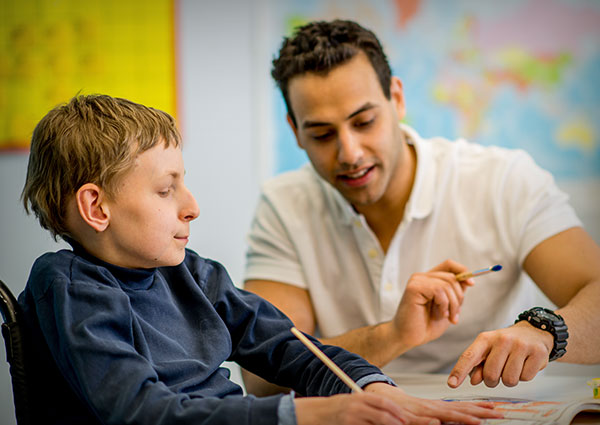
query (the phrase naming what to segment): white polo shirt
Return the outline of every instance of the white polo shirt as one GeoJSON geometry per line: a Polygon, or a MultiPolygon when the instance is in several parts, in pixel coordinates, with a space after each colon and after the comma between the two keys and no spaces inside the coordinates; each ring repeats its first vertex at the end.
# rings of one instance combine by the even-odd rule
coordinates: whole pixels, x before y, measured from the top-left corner
{"type": "Polygon", "coordinates": [[[332,337],[362,326],[388,321],[393,317],[411,274],[426,271],[449,258],[475,270],[501,263],[502,271],[477,278],[474,287],[468,288],[461,311],[459,324],[451,326],[442,337],[402,355],[383,369],[388,373],[448,371],[462,352],[480,332],[509,326],[521,311],[532,306],[534,292],[532,282],[524,276],[521,266],[528,253],[538,244],[549,237],[581,223],[567,201],[567,196],[557,188],[551,175],[537,166],[525,151],[483,146],[460,140],[454,142],[439,138],[423,141],[412,128],[401,126],[416,149],[417,165],[414,185],[402,220],[385,255],[366,221],[336,190],[318,176],[311,165],[279,176],[265,183],[249,234],[245,280],[268,280],[284,282],[308,290],[314,307],[320,334],[324,337],[332,337]]]}

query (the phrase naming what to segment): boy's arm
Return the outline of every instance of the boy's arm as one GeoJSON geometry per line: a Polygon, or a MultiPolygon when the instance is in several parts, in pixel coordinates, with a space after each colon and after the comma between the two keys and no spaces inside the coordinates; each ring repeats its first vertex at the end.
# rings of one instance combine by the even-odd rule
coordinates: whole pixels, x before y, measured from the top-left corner
{"type": "MultiPolygon", "coordinates": [[[[237,289],[231,282],[223,267],[216,262],[214,270],[201,285],[226,325],[232,338],[232,355],[229,360],[239,363],[242,367],[272,383],[291,388],[304,395],[327,395],[348,392],[348,388],[289,331],[293,324],[284,314],[264,299],[252,293],[237,289]]],[[[377,367],[373,366],[358,356],[335,346],[322,346],[323,351],[329,357],[356,381],[368,375],[381,374],[381,381],[390,382],[377,367]]],[[[317,340],[312,340],[321,346],[317,340]]]]}

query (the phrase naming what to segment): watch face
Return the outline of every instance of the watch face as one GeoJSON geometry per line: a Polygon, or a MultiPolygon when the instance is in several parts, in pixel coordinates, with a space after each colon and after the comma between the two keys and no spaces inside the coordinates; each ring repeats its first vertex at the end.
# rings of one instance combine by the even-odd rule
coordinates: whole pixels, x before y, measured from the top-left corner
{"type": "Polygon", "coordinates": [[[544,310],[538,310],[536,313],[537,316],[543,319],[546,319],[551,321],[556,320],[556,316],[547,312],[544,310]]]}

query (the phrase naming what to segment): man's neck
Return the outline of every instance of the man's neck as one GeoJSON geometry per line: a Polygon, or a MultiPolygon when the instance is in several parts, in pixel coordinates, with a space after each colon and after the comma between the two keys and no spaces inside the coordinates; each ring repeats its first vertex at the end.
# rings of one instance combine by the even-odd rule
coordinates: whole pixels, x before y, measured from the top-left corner
{"type": "Polygon", "coordinates": [[[402,155],[403,160],[399,164],[386,192],[381,199],[371,205],[357,208],[358,212],[364,215],[369,226],[378,238],[382,250],[386,252],[398,227],[402,221],[409,198],[411,194],[416,172],[416,151],[414,146],[402,141],[404,151],[402,155]]]}

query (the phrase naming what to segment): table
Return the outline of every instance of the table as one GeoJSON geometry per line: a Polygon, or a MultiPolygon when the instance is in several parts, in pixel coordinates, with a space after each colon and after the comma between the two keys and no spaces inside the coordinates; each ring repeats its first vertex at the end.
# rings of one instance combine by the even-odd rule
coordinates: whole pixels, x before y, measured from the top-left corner
{"type": "MultiPolygon", "coordinates": [[[[580,376],[553,376],[541,374],[529,382],[522,382],[514,387],[506,387],[501,383],[495,388],[489,388],[482,384],[473,387],[467,380],[458,388],[454,390],[446,385],[448,374],[430,374],[414,373],[412,374],[393,374],[389,375],[404,391],[413,396],[432,399],[449,398],[458,398],[470,396],[505,397],[544,401],[570,401],[593,397],[592,390],[587,384],[588,378],[580,376]]],[[[600,424],[600,414],[592,413],[583,413],[576,416],[572,424],[600,424]]],[[[514,421],[515,425],[519,425],[519,421],[514,421]]]]}

